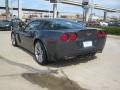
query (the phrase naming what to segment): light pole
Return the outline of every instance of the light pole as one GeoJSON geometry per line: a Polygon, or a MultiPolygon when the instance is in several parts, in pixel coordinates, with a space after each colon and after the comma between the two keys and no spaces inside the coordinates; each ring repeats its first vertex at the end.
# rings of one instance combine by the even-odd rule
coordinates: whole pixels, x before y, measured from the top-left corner
{"type": "Polygon", "coordinates": [[[53,3],[53,18],[57,18],[57,3],[53,3]]]}
{"type": "Polygon", "coordinates": [[[5,4],[6,10],[6,19],[8,19],[9,15],[9,1],[7,0],[5,0],[5,4]]]}
{"type": "Polygon", "coordinates": [[[50,17],[50,0],[49,1],[49,19],[50,17]]]}
{"type": "Polygon", "coordinates": [[[88,20],[88,15],[89,9],[88,4],[89,6],[89,0],[84,0],[82,1],[83,13],[83,21],[87,22],[88,20]]]}
{"type": "Polygon", "coordinates": [[[18,0],[18,18],[21,19],[22,19],[22,0],[18,0]]]}
{"type": "Polygon", "coordinates": [[[13,18],[13,0],[11,0],[11,14],[12,16],[11,17],[13,18]]]}
{"type": "Polygon", "coordinates": [[[92,22],[93,15],[94,3],[94,2],[95,1],[91,0],[91,10],[90,19],[92,22]]]}
{"type": "Polygon", "coordinates": [[[107,13],[107,11],[104,11],[104,21],[106,21],[107,13]]]}
{"type": "Polygon", "coordinates": [[[50,3],[53,3],[53,18],[57,18],[57,3],[60,3],[62,1],[60,0],[50,0],[50,3]]]}

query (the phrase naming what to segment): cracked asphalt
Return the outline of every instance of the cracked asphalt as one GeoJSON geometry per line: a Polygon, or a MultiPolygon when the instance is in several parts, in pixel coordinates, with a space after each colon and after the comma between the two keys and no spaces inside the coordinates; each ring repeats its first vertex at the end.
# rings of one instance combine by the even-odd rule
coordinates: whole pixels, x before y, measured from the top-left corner
{"type": "Polygon", "coordinates": [[[96,56],[92,58],[85,58],[77,59],[66,61],[53,62],[45,66],[40,66],[42,65],[37,64],[33,57],[33,55],[24,49],[19,47],[14,47],[11,45],[10,36],[10,31],[2,32],[1,30],[0,35],[0,90],[50,90],[120,90],[120,36],[113,36],[109,35],[107,39],[106,45],[103,52],[104,53],[96,54],[96,56]]]}

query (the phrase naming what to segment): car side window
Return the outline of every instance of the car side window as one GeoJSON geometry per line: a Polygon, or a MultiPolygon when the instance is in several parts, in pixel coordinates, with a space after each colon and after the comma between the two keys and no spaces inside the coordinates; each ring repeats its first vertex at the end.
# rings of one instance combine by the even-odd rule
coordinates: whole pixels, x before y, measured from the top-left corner
{"type": "Polygon", "coordinates": [[[41,26],[42,22],[40,21],[34,21],[32,22],[26,26],[25,31],[30,31],[37,30],[41,29],[41,26]]]}
{"type": "Polygon", "coordinates": [[[42,27],[43,30],[50,30],[54,28],[54,27],[52,23],[53,22],[45,21],[42,27]]]}
{"type": "Polygon", "coordinates": [[[55,30],[68,29],[71,27],[71,24],[67,23],[69,24],[67,24],[63,22],[59,22],[55,21],[54,24],[54,28],[55,30]]]}

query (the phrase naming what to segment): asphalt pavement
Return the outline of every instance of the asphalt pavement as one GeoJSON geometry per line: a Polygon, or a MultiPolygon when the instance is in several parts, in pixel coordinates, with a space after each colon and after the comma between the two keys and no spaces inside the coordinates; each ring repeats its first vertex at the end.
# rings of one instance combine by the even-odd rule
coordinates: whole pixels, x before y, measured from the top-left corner
{"type": "Polygon", "coordinates": [[[11,44],[10,35],[10,31],[0,31],[0,90],[120,90],[120,36],[114,36],[108,35],[107,40],[103,53],[98,54],[97,53],[95,57],[89,58],[84,58],[71,60],[55,62],[49,63],[48,65],[44,66],[38,64],[34,59],[33,55],[24,49],[19,47],[13,47],[11,44]]]}

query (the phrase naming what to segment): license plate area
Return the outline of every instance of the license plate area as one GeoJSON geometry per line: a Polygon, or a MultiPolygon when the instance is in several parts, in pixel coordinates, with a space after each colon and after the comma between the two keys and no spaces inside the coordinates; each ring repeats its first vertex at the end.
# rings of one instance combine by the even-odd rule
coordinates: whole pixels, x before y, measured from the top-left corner
{"type": "Polygon", "coordinates": [[[91,41],[85,41],[84,40],[83,45],[84,48],[91,47],[93,46],[93,42],[91,41]]]}

